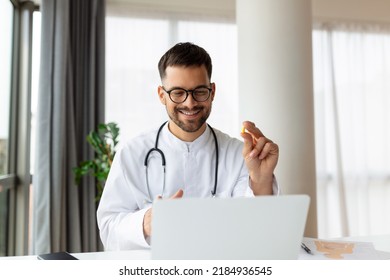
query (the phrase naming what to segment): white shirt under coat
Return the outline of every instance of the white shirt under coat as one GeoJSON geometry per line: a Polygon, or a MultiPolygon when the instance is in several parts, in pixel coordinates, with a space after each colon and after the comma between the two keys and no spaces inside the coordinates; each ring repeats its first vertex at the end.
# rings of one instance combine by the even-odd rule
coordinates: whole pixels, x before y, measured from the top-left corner
{"type": "MultiPolygon", "coordinates": [[[[179,139],[170,132],[166,124],[160,133],[158,148],[163,151],[166,161],[165,189],[162,194],[164,178],[161,157],[157,151],[150,154],[148,162],[148,176],[150,191],[147,187],[144,163],[146,154],[155,144],[157,129],[151,132],[143,134],[127,142],[116,154],[97,211],[97,218],[101,239],[106,250],[126,250],[151,248],[143,233],[143,220],[145,212],[152,206],[151,202],[159,195],[168,198],[177,192],[180,188],[184,190],[184,197],[211,197],[211,192],[214,188],[215,174],[215,162],[216,158],[214,137],[208,125],[203,134],[194,141],[189,143],[179,139]]],[[[219,150],[218,181],[216,197],[230,197],[253,196],[253,192],[249,186],[249,175],[242,156],[243,142],[214,129],[218,140],[219,150]]],[[[274,195],[278,193],[278,188],[275,179],[273,186],[274,195]]]]}

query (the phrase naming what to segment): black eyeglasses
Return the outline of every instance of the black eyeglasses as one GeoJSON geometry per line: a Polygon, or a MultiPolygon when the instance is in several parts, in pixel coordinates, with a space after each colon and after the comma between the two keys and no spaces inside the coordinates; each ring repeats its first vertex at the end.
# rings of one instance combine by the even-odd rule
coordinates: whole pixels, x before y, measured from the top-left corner
{"type": "Polygon", "coordinates": [[[210,96],[212,89],[205,86],[200,86],[192,90],[188,90],[181,88],[174,88],[170,90],[166,90],[162,85],[162,89],[168,94],[170,99],[175,103],[179,104],[185,102],[188,97],[189,94],[191,94],[194,100],[198,102],[203,102],[207,100],[210,96]]]}

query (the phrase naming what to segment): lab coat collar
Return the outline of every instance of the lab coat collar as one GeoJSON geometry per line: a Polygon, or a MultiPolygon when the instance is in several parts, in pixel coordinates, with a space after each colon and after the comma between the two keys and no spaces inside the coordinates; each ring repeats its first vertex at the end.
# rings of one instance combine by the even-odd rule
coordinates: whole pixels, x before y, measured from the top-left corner
{"type": "Polygon", "coordinates": [[[168,124],[164,126],[162,131],[161,136],[165,143],[166,143],[171,147],[175,149],[177,149],[188,152],[196,152],[206,145],[206,144],[208,140],[211,135],[211,132],[209,127],[207,124],[205,131],[196,139],[192,142],[187,142],[183,141],[178,138],[173,134],[169,131],[168,124]]]}

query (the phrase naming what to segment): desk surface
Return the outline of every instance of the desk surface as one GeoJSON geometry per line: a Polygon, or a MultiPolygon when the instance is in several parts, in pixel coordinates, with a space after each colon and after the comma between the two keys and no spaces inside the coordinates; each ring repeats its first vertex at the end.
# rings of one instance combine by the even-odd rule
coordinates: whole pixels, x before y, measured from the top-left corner
{"type": "Polygon", "coordinates": [[[304,238],[303,242],[314,250],[314,257],[307,254],[300,254],[298,259],[329,259],[327,258],[354,259],[367,260],[390,259],[390,235],[377,235],[375,236],[351,237],[324,239],[319,238],[319,240],[325,241],[325,247],[320,246],[321,250],[314,244],[315,239],[309,238],[304,238]],[[354,249],[349,252],[349,249],[343,252],[342,248],[351,248],[345,244],[348,242],[356,243],[350,246],[354,249]],[[332,244],[332,242],[340,242],[336,243],[332,244]]]}
{"type": "MultiPolygon", "coordinates": [[[[76,257],[83,260],[108,260],[106,259],[115,260],[126,260],[130,259],[139,260],[146,260],[150,259],[150,250],[134,250],[132,251],[104,252],[82,253],[72,254],[76,257]]],[[[378,235],[376,236],[355,237],[341,238],[336,239],[339,240],[347,241],[366,242],[372,242],[376,250],[385,252],[380,256],[390,260],[390,235],[378,235]]],[[[307,253],[302,250],[300,253],[304,255],[307,253]]]]}
{"type": "Polygon", "coordinates": [[[341,240],[347,241],[366,242],[372,242],[376,250],[382,251],[390,253],[390,234],[388,235],[380,235],[368,236],[354,237],[350,237],[338,238],[341,240]]]}
{"type": "MultiPolygon", "coordinates": [[[[79,253],[72,253],[75,257],[81,260],[150,260],[150,250],[133,250],[131,251],[113,251],[101,252],[79,253]]],[[[365,237],[349,237],[333,239],[335,240],[363,242],[372,242],[376,250],[380,251],[382,252],[381,256],[385,259],[390,259],[390,235],[363,236],[365,237]]],[[[0,260],[37,260],[37,256],[33,255],[27,256],[3,257],[0,257],[0,260]]],[[[302,250],[302,254],[306,253],[302,250]]]]}

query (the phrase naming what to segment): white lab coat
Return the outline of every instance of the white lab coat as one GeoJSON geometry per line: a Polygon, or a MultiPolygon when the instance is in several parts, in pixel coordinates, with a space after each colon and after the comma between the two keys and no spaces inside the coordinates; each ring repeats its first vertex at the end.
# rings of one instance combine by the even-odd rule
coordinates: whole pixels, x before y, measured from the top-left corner
{"type": "MultiPolygon", "coordinates": [[[[166,164],[165,188],[163,193],[164,177],[161,156],[157,151],[150,154],[148,162],[148,178],[150,189],[147,188],[144,162],[146,154],[155,144],[157,130],[143,134],[129,141],[117,152],[111,168],[97,212],[97,219],[101,238],[106,250],[118,250],[141,249],[150,248],[149,241],[144,239],[143,228],[143,218],[145,213],[152,205],[151,201],[159,195],[170,197],[180,188],[184,190],[184,197],[211,197],[211,192],[214,188],[215,172],[215,141],[209,126],[203,134],[191,143],[184,142],[173,135],[165,124],[159,138],[158,147],[165,154],[166,164]]],[[[218,181],[216,197],[254,196],[249,186],[249,175],[242,156],[242,142],[215,129],[219,147],[218,181]]],[[[274,194],[278,193],[278,187],[274,181],[274,194]]]]}

